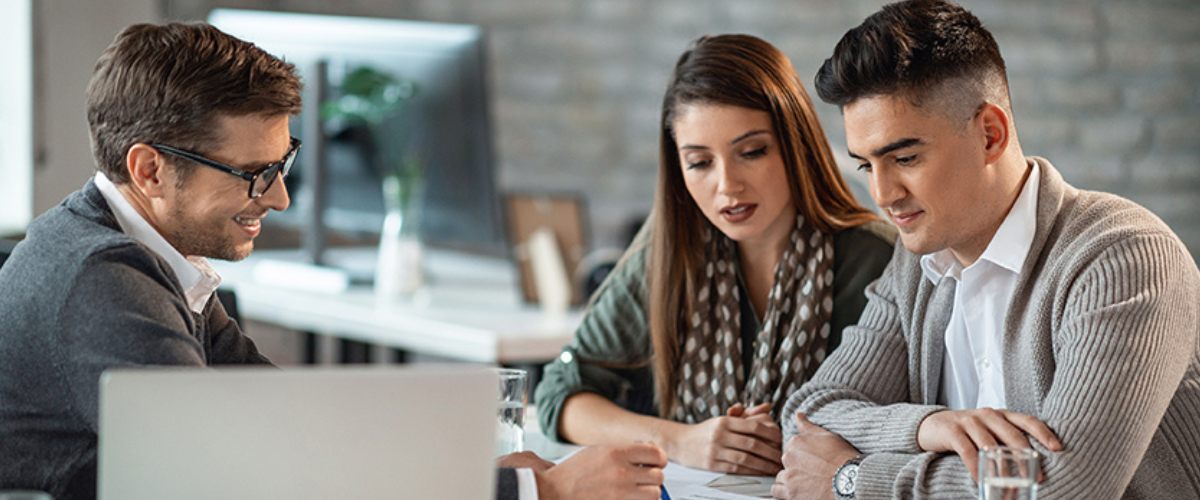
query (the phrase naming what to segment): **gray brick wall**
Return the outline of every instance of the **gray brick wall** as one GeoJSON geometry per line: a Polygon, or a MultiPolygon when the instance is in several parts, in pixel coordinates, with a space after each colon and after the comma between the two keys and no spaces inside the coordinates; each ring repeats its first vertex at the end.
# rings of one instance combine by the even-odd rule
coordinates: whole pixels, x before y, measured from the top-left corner
{"type": "MultiPolygon", "coordinates": [[[[843,32],[886,2],[856,0],[163,0],[164,12],[173,19],[203,18],[211,7],[232,7],[483,24],[490,34],[490,75],[501,188],[586,192],[596,243],[615,244],[627,219],[650,208],[655,177],[658,107],[667,74],[688,41],[702,34],[741,32],[756,34],[782,48],[808,83],[843,32]]],[[[1020,140],[1026,153],[1047,157],[1078,187],[1115,192],[1143,204],[1167,221],[1196,255],[1200,250],[1200,6],[1196,0],[963,0],[996,35],[1009,66],[1020,140]]],[[[835,150],[844,151],[844,131],[836,108],[817,104],[835,150]]]]}

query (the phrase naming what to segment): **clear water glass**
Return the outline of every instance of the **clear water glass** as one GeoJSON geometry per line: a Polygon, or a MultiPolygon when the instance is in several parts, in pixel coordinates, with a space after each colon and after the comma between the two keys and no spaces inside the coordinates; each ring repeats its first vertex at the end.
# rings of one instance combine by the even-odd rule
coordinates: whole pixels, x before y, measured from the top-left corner
{"type": "Polygon", "coordinates": [[[1038,453],[1032,449],[1001,446],[989,446],[979,451],[979,500],[1036,500],[1040,470],[1040,458],[1038,453]]]}
{"type": "Polygon", "coordinates": [[[524,432],[525,410],[528,399],[528,374],[525,370],[515,369],[497,369],[499,385],[499,397],[497,413],[497,433],[495,453],[497,457],[522,451],[524,447],[524,432]]]}

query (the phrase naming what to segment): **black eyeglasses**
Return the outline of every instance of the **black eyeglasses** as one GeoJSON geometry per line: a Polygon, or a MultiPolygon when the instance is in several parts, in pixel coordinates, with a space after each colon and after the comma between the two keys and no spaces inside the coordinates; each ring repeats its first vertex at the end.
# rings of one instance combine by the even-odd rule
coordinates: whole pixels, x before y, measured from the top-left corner
{"type": "Polygon", "coordinates": [[[297,151],[301,144],[299,139],[291,136],[289,148],[282,160],[268,164],[265,168],[255,172],[247,172],[207,158],[203,156],[162,144],[153,143],[149,145],[162,152],[169,154],[239,177],[250,182],[248,195],[252,199],[257,199],[270,188],[278,177],[287,177],[295,160],[297,151]]]}

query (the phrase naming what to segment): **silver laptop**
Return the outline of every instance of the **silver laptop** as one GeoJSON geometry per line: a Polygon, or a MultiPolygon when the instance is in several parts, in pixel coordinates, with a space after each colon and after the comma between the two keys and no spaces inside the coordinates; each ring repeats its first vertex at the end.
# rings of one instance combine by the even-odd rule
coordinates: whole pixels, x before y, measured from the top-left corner
{"type": "Polygon", "coordinates": [[[100,500],[225,499],[492,499],[495,476],[493,460],[497,389],[496,373],[485,368],[362,368],[262,369],[158,369],[106,372],[101,381],[98,489],[100,500]]]}

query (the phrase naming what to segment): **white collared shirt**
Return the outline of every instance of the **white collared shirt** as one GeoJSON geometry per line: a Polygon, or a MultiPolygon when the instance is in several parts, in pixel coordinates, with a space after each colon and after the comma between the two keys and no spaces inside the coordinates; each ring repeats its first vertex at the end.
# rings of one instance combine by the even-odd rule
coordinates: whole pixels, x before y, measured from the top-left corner
{"type": "Polygon", "coordinates": [[[538,494],[536,481],[536,477],[532,469],[527,468],[514,469],[518,480],[518,500],[538,500],[538,494]]]}
{"type": "Polygon", "coordinates": [[[198,314],[202,312],[208,301],[222,281],[205,257],[198,256],[185,257],[172,246],[137,212],[120,191],[103,172],[97,172],[94,182],[112,210],[123,232],[145,245],[164,259],[176,275],[185,293],[189,309],[198,314]]]}
{"type": "Polygon", "coordinates": [[[964,269],[948,248],[920,257],[924,276],[935,284],[944,276],[949,276],[957,281],[952,313],[945,335],[945,348],[939,398],[939,402],[954,410],[985,408],[1006,409],[1004,378],[1004,322],[1020,271],[1028,255],[1035,234],[1039,168],[1036,162],[1031,162],[1031,171],[1015,203],[983,253],[972,265],[964,269]]]}

